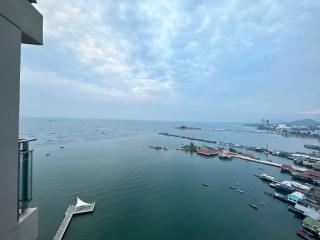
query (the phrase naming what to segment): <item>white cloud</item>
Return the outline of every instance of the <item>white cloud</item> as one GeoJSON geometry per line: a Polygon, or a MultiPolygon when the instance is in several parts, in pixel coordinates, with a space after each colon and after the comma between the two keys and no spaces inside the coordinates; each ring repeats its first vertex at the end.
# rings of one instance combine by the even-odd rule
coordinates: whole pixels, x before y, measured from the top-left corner
{"type": "MultiPolygon", "coordinates": [[[[290,95],[278,94],[283,99],[302,95],[311,97],[302,104],[297,100],[293,105],[300,109],[306,106],[312,106],[312,101],[318,97],[317,93],[309,94],[320,84],[311,78],[318,75],[318,71],[312,68],[306,71],[300,70],[302,65],[312,66],[319,62],[318,48],[320,36],[318,31],[313,30],[320,24],[317,15],[320,5],[320,1],[303,0],[287,1],[255,1],[247,0],[214,1],[150,0],[132,1],[70,0],[66,1],[42,0],[36,5],[44,15],[45,37],[45,48],[62,56],[60,66],[69,66],[68,72],[54,67],[49,57],[42,65],[44,69],[38,73],[33,71],[35,78],[44,78],[47,73],[50,77],[48,83],[75,89],[79,92],[108,99],[143,102],[150,105],[168,100],[175,101],[187,106],[190,101],[214,106],[218,101],[221,107],[230,105],[239,106],[239,96],[257,104],[260,110],[269,109],[282,111],[291,107],[285,105],[280,109],[275,98],[265,101],[270,95],[280,91],[277,85],[290,87],[290,95]],[[292,79],[298,74],[290,75],[292,64],[282,65],[290,59],[297,60],[304,88],[312,90],[302,92],[300,87],[293,86],[292,79]],[[313,51],[314,59],[308,65],[303,59],[313,51]],[[307,72],[311,76],[305,78],[307,72]],[[78,71],[73,75],[72,70],[78,71]]],[[[297,112],[292,107],[289,112],[297,112]]],[[[301,83],[297,76],[295,82],[301,83]]],[[[34,69],[39,68],[35,62],[34,69]]],[[[29,70],[33,67],[30,63],[29,70]]]]}
{"type": "Polygon", "coordinates": [[[176,97],[172,92],[172,86],[173,82],[169,80],[164,82],[156,81],[152,79],[148,79],[147,76],[140,76],[136,79],[133,79],[128,82],[129,87],[116,88],[110,87],[104,83],[96,84],[76,79],[67,78],[60,76],[53,72],[47,71],[35,71],[27,68],[23,68],[21,74],[24,84],[31,84],[41,86],[46,86],[46,88],[51,88],[57,91],[74,90],[80,94],[84,94],[88,96],[100,98],[107,100],[111,98],[119,99],[123,102],[130,101],[140,101],[149,100],[157,96],[162,101],[168,101],[165,96],[176,97]]]}
{"type": "Polygon", "coordinates": [[[320,115],[320,109],[316,109],[314,110],[304,111],[298,112],[298,114],[309,115],[320,115]]]}
{"type": "MultiPolygon", "coordinates": [[[[130,55],[136,49],[128,40],[119,35],[119,32],[111,27],[111,23],[106,22],[104,15],[109,13],[112,6],[112,2],[92,1],[65,1],[58,4],[53,1],[40,1],[39,7],[44,16],[45,21],[44,28],[44,34],[47,39],[54,42],[65,54],[74,59],[85,69],[92,73],[92,84],[80,85],[92,92],[96,88],[101,90],[95,91],[110,96],[110,89],[120,94],[114,94],[130,99],[135,99],[140,100],[151,99],[162,94],[176,96],[174,92],[174,80],[168,78],[168,73],[158,76],[150,74],[149,66],[130,55]]],[[[165,35],[163,39],[155,44],[164,52],[167,48],[160,44],[166,40],[165,35]]],[[[76,86],[76,82],[83,84],[77,80],[72,80],[71,85],[76,86]]],[[[121,12],[126,11],[123,6],[121,12]]]]}
{"type": "Polygon", "coordinates": [[[74,90],[79,93],[93,96],[102,98],[105,97],[124,97],[126,93],[115,89],[108,89],[100,87],[97,85],[81,81],[81,80],[70,79],[59,76],[55,72],[41,71],[34,71],[30,69],[22,69],[21,75],[23,80],[23,84],[30,84],[46,86],[46,88],[60,91],[67,90],[74,90]]]}

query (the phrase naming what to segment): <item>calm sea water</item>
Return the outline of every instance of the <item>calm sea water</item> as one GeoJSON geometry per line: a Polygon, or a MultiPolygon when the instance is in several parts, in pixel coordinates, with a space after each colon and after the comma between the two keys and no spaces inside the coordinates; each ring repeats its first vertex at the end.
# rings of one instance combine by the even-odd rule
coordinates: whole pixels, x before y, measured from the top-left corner
{"type": "MultiPolygon", "coordinates": [[[[79,240],[96,239],[222,239],[298,239],[296,232],[302,221],[288,211],[286,204],[268,197],[264,192],[273,190],[254,176],[263,172],[270,174],[280,179],[289,179],[288,175],[281,174],[279,169],[240,160],[223,161],[218,158],[208,158],[175,150],[183,144],[190,144],[188,140],[164,137],[156,133],[162,131],[254,146],[264,146],[268,143],[271,148],[292,151],[306,151],[303,144],[317,144],[314,140],[298,138],[287,138],[276,135],[233,132],[182,131],[173,128],[184,123],[174,122],[138,121],[42,119],[21,119],[20,136],[39,139],[31,145],[34,150],[33,188],[34,199],[32,205],[39,207],[39,239],[52,239],[62,220],[67,206],[75,201],[76,195],[85,201],[96,201],[95,213],[74,217],[64,239],[75,239],[79,240]],[[156,144],[168,146],[169,151],[156,151],[147,146],[156,144]],[[238,182],[245,193],[241,194],[227,187],[238,182]],[[247,204],[262,201],[267,204],[256,210],[250,208],[247,204]],[[210,183],[210,187],[203,187],[202,182],[210,183]]],[[[201,127],[239,129],[252,129],[239,124],[213,123],[187,123],[201,127]]],[[[286,162],[286,160],[270,156],[273,161],[286,162]]],[[[267,157],[261,154],[262,159],[267,157]]]]}

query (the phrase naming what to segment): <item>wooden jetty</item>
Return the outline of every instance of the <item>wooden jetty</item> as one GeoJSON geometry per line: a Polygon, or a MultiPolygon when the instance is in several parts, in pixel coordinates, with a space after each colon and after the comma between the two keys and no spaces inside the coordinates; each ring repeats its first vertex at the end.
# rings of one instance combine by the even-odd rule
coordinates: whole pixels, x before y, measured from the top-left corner
{"type": "Polygon", "coordinates": [[[65,216],[53,239],[54,240],[61,240],[63,237],[70,223],[73,216],[77,214],[89,213],[94,211],[95,203],[88,203],[84,202],[77,197],[77,201],[76,205],[69,205],[65,213],[65,216]]]}

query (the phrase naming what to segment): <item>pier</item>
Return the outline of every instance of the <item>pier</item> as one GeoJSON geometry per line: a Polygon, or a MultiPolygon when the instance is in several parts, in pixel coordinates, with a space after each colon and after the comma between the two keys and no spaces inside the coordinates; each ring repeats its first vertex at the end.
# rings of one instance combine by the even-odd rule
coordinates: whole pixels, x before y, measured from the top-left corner
{"type": "MultiPolygon", "coordinates": [[[[234,157],[240,159],[249,161],[262,164],[280,168],[281,164],[264,160],[256,159],[255,160],[254,156],[250,157],[250,155],[241,153],[237,153],[224,150],[222,152],[215,149],[208,147],[206,147],[198,148],[195,147],[191,149],[184,148],[178,149],[181,150],[194,151],[198,153],[199,154],[207,156],[213,156],[218,155],[223,158],[225,157],[228,158],[234,157]]],[[[219,142],[215,141],[213,141],[197,138],[178,135],[166,133],[158,133],[158,134],[170,137],[173,137],[185,139],[197,141],[208,143],[219,144],[219,142]]]]}
{"type": "Polygon", "coordinates": [[[70,223],[73,216],[77,214],[79,214],[90,213],[94,211],[95,203],[86,203],[81,200],[78,197],[77,200],[77,204],[75,205],[69,205],[65,213],[65,216],[56,233],[53,239],[54,240],[61,240],[63,237],[70,223]]]}
{"type": "MultiPolygon", "coordinates": [[[[269,149],[268,144],[266,148],[260,147],[256,147],[224,142],[221,141],[211,140],[199,138],[174,134],[169,133],[165,132],[159,132],[158,134],[169,137],[173,137],[183,139],[187,139],[193,141],[197,141],[206,143],[210,143],[222,146],[235,148],[244,149],[249,151],[253,151],[272,155],[290,160],[295,160],[295,158],[297,158],[301,157],[311,162],[312,163],[316,161],[320,161],[320,158],[306,153],[296,153],[283,151],[279,150],[275,150],[269,149]]],[[[313,166],[308,165],[312,168],[313,166]]]]}
{"type": "Polygon", "coordinates": [[[281,164],[273,162],[262,160],[255,159],[239,155],[235,155],[234,157],[245,160],[254,162],[262,164],[276,167],[280,168],[281,166],[281,164]]]}

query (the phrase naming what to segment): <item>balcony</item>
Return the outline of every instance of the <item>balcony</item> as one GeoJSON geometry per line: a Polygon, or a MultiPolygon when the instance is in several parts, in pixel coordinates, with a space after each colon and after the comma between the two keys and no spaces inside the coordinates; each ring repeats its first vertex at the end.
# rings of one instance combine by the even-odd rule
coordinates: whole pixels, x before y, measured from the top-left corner
{"type": "Polygon", "coordinates": [[[18,176],[18,218],[25,213],[28,208],[28,205],[31,200],[32,202],[32,178],[33,158],[33,150],[29,150],[29,144],[31,141],[35,141],[36,139],[27,140],[23,139],[19,139],[19,153],[18,176]]]}

